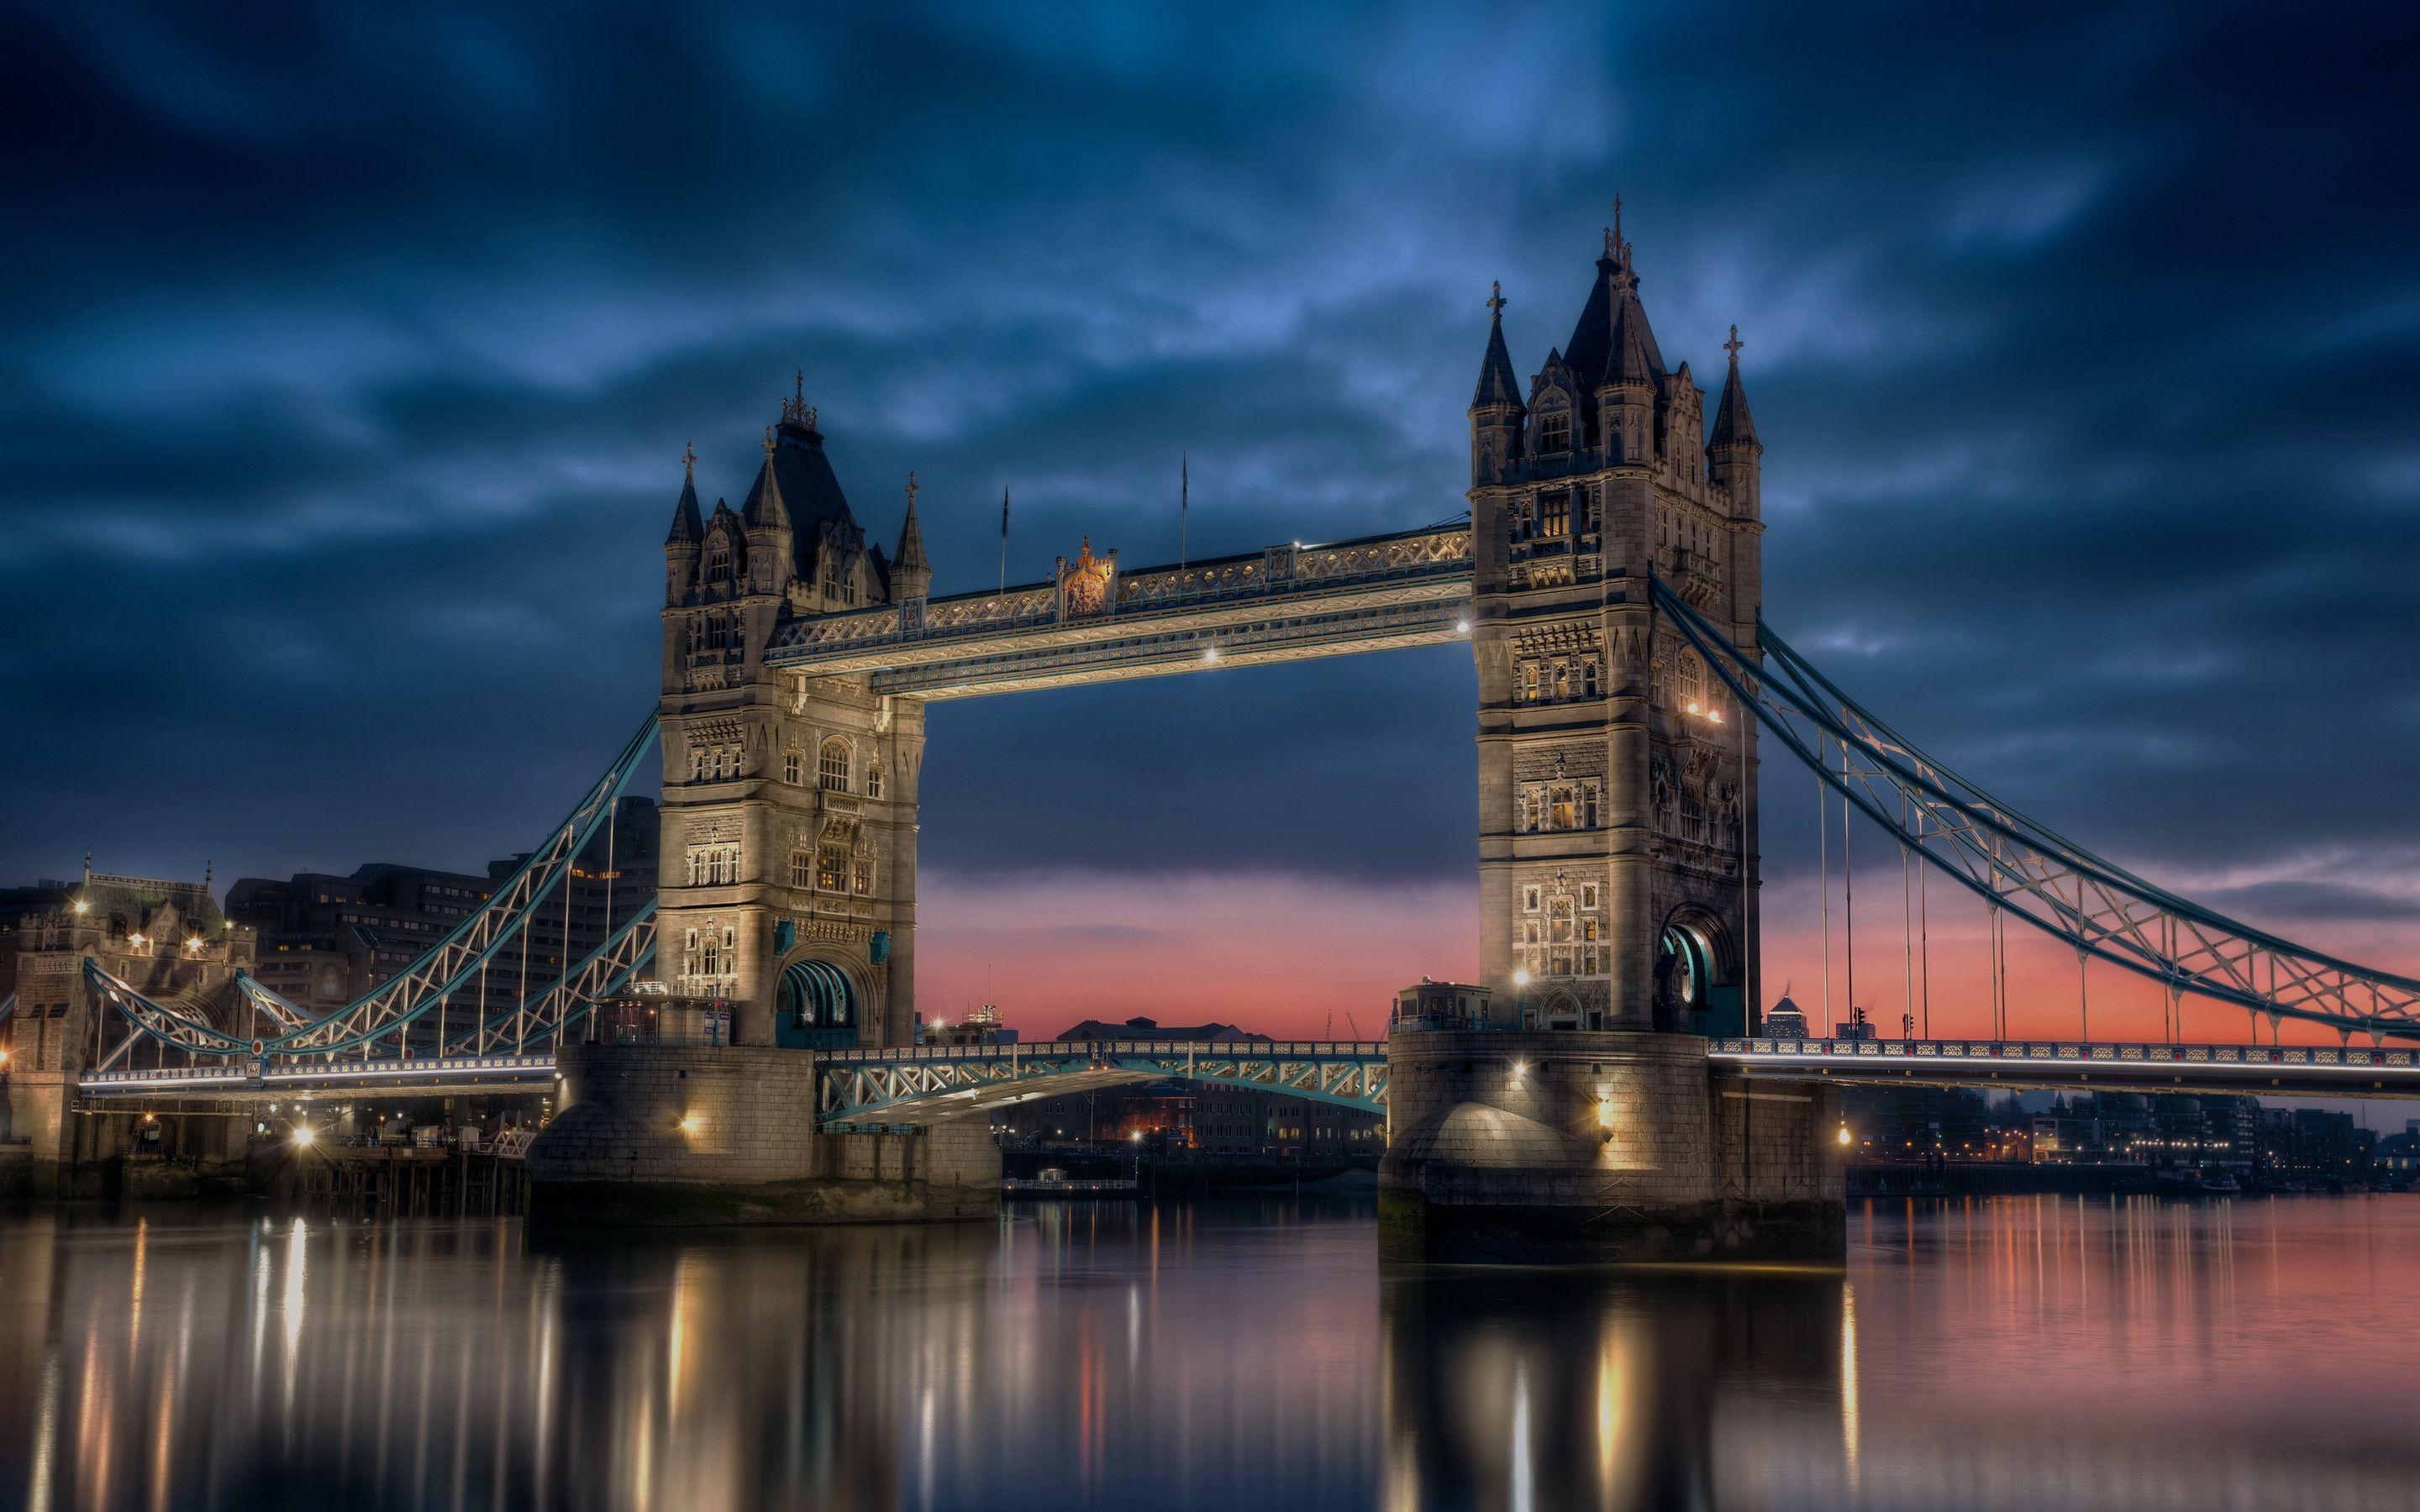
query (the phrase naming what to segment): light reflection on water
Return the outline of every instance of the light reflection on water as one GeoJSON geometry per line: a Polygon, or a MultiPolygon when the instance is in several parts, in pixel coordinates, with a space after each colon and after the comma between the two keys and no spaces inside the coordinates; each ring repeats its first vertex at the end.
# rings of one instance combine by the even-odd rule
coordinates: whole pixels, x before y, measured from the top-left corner
{"type": "Polygon", "coordinates": [[[43,1507],[518,1506],[933,1508],[1095,1506],[1304,1508],[2420,1506],[2420,1351],[2404,1321],[2420,1275],[2420,1198],[2293,1199],[2211,1205],[2043,1198],[1854,1207],[1849,1272],[1379,1272],[1367,1205],[1287,1199],[1027,1209],[995,1226],[664,1235],[526,1232],[515,1222],[245,1220],[156,1209],[135,1219],[24,1209],[0,1217],[0,1503],[43,1507]]]}

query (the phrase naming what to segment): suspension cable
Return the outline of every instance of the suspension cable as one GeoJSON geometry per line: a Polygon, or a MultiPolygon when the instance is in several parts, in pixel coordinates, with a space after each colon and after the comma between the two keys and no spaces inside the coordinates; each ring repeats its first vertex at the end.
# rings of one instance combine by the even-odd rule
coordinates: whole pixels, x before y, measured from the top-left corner
{"type": "Polygon", "coordinates": [[[1829,993],[1830,980],[1830,964],[1828,847],[1829,809],[1824,779],[1819,768],[1816,774],[1815,788],[1818,799],[1819,841],[1823,953],[1823,1030],[1828,1036],[1835,1024],[1829,993]]]}
{"type": "MultiPolygon", "coordinates": [[[[1843,898],[1844,909],[1845,1006],[1852,1022],[1856,1021],[1858,1009],[1854,988],[1854,957],[1853,873],[1851,849],[1851,811],[1848,798],[1844,792],[1841,804],[1842,822],[1843,898]]],[[[1847,741],[1841,743],[1842,778],[1845,784],[1850,775],[1850,750],[1847,741]]]]}

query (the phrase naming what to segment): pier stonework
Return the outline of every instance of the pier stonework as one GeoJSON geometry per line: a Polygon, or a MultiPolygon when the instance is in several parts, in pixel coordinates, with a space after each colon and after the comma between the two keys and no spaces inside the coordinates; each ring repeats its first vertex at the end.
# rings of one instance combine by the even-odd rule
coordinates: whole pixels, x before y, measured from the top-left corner
{"type": "Polygon", "coordinates": [[[998,1208],[1001,1160],[985,1126],[974,1121],[904,1132],[826,1134],[815,1129],[816,1057],[813,1052],[764,1047],[592,1044],[566,1046],[559,1056],[563,1105],[529,1150],[532,1216],[553,1221],[663,1225],[949,1221],[989,1216],[998,1208]]]}
{"type": "Polygon", "coordinates": [[[1713,1072],[1699,1036],[1628,1031],[1402,1030],[1389,1041],[1389,1138],[1381,1190],[1381,1248],[1389,1259],[1503,1262],[1838,1259],[1845,1240],[1844,1162],[1833,1137],[1839,1118],[1836,1092],[1821,1084],[1781,1087],[1713,1072]]]}
{"type": "Polygon", "coordinates": [[[1711,424],[1688,363],[1668,370],[1639,299],[1637,274],[1618,226],[1609,232],[1576,328],[1524,387],[1512,369],[1498,295],[1470,417],[1474,571],[1471,640],[1479,687],[1478,773],[1482,984],[1490,990],[1490,1029],[1397,1031],[1390,1042],[1390,1143],[1381,1176],[1388,1252],[1405,1258],[1838,1258],[1842,1252],[1841,1180],[1822,1096],[1756,1092],[1709,1072],[1702,1036],[1753,1029],[1757,929],[1756,724],[1653,604],[1659,579],[1754,657],[1761,589],[1761,455],[1731,340],[1725,390],[1711,424]]]}

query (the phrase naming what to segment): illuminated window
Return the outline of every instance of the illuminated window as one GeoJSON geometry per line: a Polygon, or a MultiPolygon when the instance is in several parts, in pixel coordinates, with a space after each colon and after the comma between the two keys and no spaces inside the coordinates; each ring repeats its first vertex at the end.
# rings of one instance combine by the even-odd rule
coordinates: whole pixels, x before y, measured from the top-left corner
{"type": "Polygon", "coordinates": [[[818,764],[818,785],[824,791],[846,793],[850,784],[850,754],[846,741],[834,737],[825,741],[820,748],[818,764]]]}
{"type": "Polygon", "coordinates": [[[1571,443],[1571,420],[1568,411],[1559,409],[1541,414],[1539,450],[1544,454],[1568,451],[1571,443]]]}
{"type": "Polygon", "coordinates": [[[842,848],[835,846],[824,846],[817,851],[816,886],[821,890],[837,891],[846,887],[849,857],[842,848]]]}
{"type": "Polygon", "coordinates": [[[1562,538],[1570,533],[1570,513],[1569,495],[1556,494],[1544,499],[1544,514],[1543,533],[1549,538],[1562,538]]]}
{"type": "Polygon", "coordinates": [[[859,894],[869,894],[873,891],[875,870],[873,859],[869,856],[858,856],[852,862],[851,887],[853,891],[859,894]]]}
{"type": "Polygon", "coordinates": [[[1683,710],[1696,713],[1704,708],[1707,702],[1706,676],[1704,664],[1692,653],[1684,652],[1679,656],[1677,681],[1678,697],[1683,710]]]}

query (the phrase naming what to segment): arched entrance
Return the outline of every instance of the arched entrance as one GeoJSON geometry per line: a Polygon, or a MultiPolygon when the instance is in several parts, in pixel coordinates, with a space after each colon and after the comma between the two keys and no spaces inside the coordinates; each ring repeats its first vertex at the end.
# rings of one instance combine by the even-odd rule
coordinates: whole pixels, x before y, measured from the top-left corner
{"type": "Polygon", "coordinates": [[[825,961],[808,959],[791,963],[779,976],[776,997],[776,1043],[786,1048],[845,1048],[856,1045],[859,1020],[857,990],[843,968],[825,961]]]}
{"type": "Polygon", "coordinates": [[[1659,938],[1655,972],[1655,1027],[1659,1030],[1720,1034],[1745,1032],[1729,1022],[1737,1016],[1737,993],[1725,956],[1720,926],[1701,917],[1676,913],[1667,923],[1659,938]]]}

